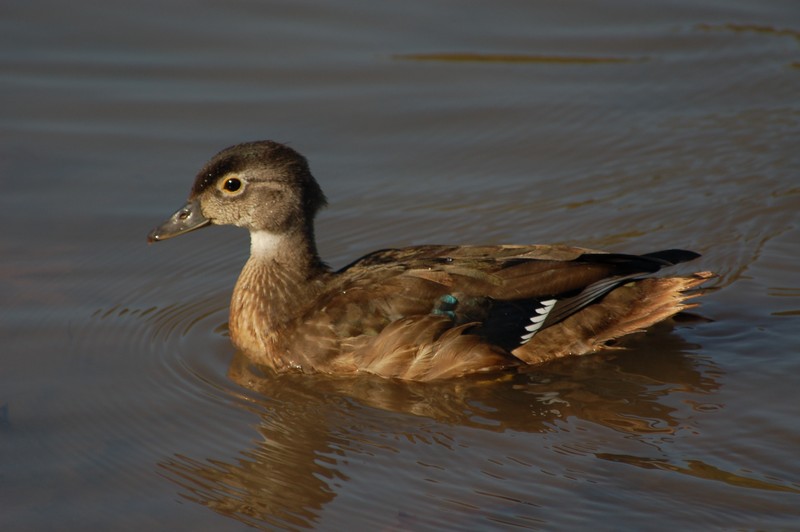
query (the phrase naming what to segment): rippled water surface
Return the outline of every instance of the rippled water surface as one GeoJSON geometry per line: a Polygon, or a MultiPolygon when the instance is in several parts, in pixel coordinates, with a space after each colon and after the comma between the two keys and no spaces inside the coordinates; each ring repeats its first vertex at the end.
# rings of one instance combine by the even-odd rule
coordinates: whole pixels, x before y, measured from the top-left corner
{"type": "Polygon", "coordinates": [[[5,2],[0,19],[0,204],[4,230],[0,239],[0,527],[4,530],[98,529],[223,530],[274,528],[417,530],[440,529],[800,529],[800,9],[792,1],[619,2],[602,3],[312,2],[5,2]],[[284,141],[306,154],[332,205],[320,215],[318,237],[325,260],[338,267],[375,248],[425,243],[566,243],[633,253],[682,246],[705,255],[679,271],[712,270],[720,274],[699,310],[625,341],[626,349],[561,362],[519,374],[424,385],[370,379],[265,375],[239,358],[227,337],[227,298],[248,250],[247,234],[232,228],[213,228],[156,246],[145,245],[146,232],[182,204],[197,168],[219,148],[261,137],[284,141]]]}

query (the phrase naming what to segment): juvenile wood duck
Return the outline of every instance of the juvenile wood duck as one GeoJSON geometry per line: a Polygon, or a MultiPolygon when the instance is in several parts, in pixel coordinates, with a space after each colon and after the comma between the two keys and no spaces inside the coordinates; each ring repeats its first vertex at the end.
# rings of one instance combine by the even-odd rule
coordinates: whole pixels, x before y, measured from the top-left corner
{"type": "Polygon", "coordinates": [[[289,147],[269,140],[236,145],[219,152],[198,173],[187,203],[148,236],[148,242],[165,240],[211,224],[232,224],[250,230],[252,250],[235,286],[230,309],[229,332],[234,345],[253,361],[280,371],[325,372],[336,374],[367,372],[385,377],[425,381],[536,364],[560,357],[595,352],[612,340],[643,329],[693,305],[684,301],[699,292],[690,290],[714,275],[703,271],[687,277],[648,277],[664,267],[698,258],[698,253],[674,249],[639,255],[616,254],[558,245],[447,246],[433,245],[375,251],[334,272],[319,258],[314,237],[314,216],[327,202],[304,157],[289,147]]]}

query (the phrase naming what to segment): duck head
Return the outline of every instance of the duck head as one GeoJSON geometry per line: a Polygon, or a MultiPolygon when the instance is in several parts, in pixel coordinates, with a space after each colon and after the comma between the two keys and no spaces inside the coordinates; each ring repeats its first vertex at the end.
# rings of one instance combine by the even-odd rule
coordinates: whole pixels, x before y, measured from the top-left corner
{"type": "Polygon", "coordinates": [[[252,233],[283,235],[299,231],[310,235],[312,221],[318,210],[327,203],[324,195],[311,173],[306,159],[290,147],[272,141],[255,141],[226,148],[214,156],[198,173],[187,202],[168,219],[149,233],[148,242],[165,240],[213,224],[242,226],[252,233]]]}

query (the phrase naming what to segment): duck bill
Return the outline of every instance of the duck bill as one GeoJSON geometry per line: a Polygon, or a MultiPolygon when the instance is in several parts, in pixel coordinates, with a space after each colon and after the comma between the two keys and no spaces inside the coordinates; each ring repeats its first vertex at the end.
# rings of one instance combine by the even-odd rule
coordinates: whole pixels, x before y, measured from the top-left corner
{"type": "Polygon", "coordinates": [[[210,224],[211,220],[203,216],[198,200],[189,200],[186,204],[174,213],[170,218],[150,232],[148,236],[148,243],[164,240],[198,229],[210,224]]]}

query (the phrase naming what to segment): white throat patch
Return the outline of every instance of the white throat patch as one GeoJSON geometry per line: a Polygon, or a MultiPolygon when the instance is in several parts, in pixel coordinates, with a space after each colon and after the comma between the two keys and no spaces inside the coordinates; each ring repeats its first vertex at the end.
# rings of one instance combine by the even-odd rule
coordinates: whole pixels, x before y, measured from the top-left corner
{"type": "Polygon", "coordinates": [[[270,256],[274,255],[284,237],[267,231],[254,231],[250,233],[251,239],[251,256],[270,256]]]}

